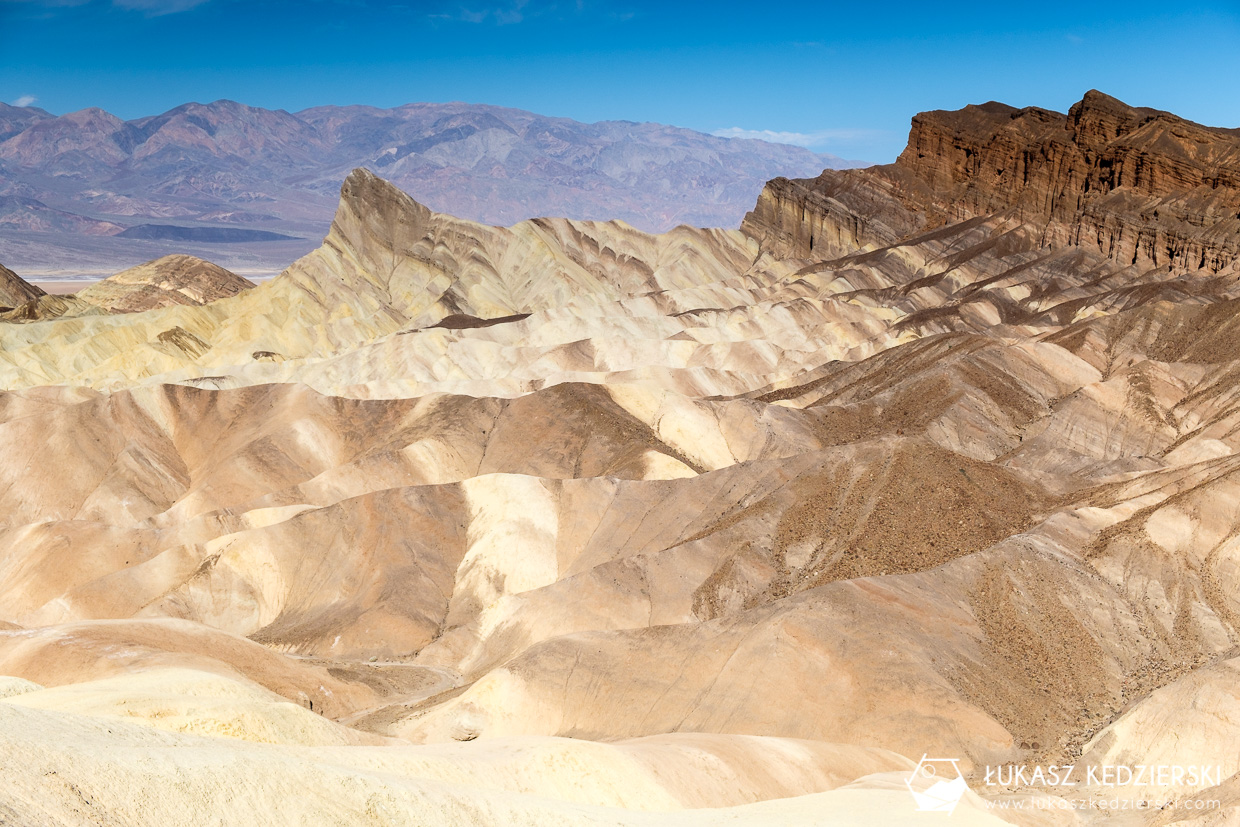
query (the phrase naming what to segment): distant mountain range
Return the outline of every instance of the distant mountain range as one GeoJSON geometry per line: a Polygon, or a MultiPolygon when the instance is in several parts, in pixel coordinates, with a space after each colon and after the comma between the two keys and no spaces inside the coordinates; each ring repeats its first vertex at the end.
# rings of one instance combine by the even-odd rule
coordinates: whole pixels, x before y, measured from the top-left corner
{"type": "Polygon", "coordinates": [[[458,103],[412,104],[387,110],[363,106],[325,106],[292,113],[221,101],[185,104],[160,115],[125,121],[95,107],[57,117],[39,108],[0,105],[0,259],[24,271],[85,270],[108,271],[172,251],[199,253],[236,268],[278,269],[318,245],[331,220],[341,181],[354,167],[369,167],[433,209],[501,226],[538,216],[623,220],[645,231],[662,231],[677,225],[736,227],[769,178],[808,176],[857,164],[795,146],[720,137],[660,124],[614,121],[589,124],[499,107],[458,103]]]}

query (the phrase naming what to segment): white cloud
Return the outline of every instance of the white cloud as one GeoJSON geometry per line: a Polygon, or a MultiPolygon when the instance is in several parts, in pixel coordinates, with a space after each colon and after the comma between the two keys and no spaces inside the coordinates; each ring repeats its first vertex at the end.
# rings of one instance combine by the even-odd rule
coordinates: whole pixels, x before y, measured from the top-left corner
{"type": "Polygon", "coordinates": [[[493,4],[489,6],[471,8],[462,7],[451,13],[440,13],[428,15],[431,19],[453,22],[461,22],[475,24],[490,23],[500,26],[516,24],[524,21],[528,12],[529,0],[509,0],[509,2],[493,4]]]}
{"type": "Polygon", "coordinates": [[[86,4],[90,0],[0,0],[0,3],[25,3],[31,5],[50,7],[63,7],[78,6],[86,4]]]}
{"type": "Polygon", "coordinates": [[[27,107],[33,104],[37,101],[37,97],[32,95],[23,95],[12,102],[12,105],[18,107],[27,107]]]}
{"type": "Polygon", "coordinates": [[[188,10],[202,4],[209,0],[112,0],[114,6],[128,10],[143,11],[149,16],[159,16],[176,13],[188,10]]]}
{"type": "Polygon", "coordinates": [[[754,130],[737,127],[714,130],[713,135],[726,138],[754,139],[777,143],[796,145],[808,148],[820,148],[837,141],[853,141],[871,139],[881,134],[878,130],[858,129],[829,129],[808,133],[767,130],[754,130]]]}
{"type": "MultiPolygon", "coordinates": [[[[128,10],[145,12],[149,16],[160,16],[185,11],[209,1],[210,0],[111,0],[111,4],[115,7],[128,10]]],[[[33,6],[40,6],[54,8],[74,7],[85,5],[91,0],[0,0],[0,3],[23,3],[33,6]]]]}

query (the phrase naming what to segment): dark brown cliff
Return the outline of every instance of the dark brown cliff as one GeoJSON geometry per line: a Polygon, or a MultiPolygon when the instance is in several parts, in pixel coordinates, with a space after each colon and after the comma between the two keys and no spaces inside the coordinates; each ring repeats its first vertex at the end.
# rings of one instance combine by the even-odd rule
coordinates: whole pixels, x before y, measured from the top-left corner
{"type": "Polygon", "coordinates": [[[1205,127],[1159,110],[1132,107],[1093,90],[1065,114],[1034,107],[1019,109],[993,102],[957,110],[924,112],[913,119],[908,145],[894,164],[861,170],[824,172],[818,179],[772,180],[741,227],[775,251],[814,259],[846,254],[849,244],[883,246],[919,230],[1006,212],[1015,220],[1039,225],[1043,242],[1094,248],[1117,263],[1217,273],[1240,256],[1240,130],[1205,127]]]}

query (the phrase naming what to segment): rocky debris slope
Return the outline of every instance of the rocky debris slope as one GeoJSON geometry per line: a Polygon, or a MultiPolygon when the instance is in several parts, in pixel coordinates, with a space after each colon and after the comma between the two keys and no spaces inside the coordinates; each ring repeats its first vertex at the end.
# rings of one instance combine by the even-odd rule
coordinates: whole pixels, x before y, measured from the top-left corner
{"type": "MultiPolygon", "coordinates": [[[[1030,181],[1056,180],[1071,152],[1119,157],[1141,132],[1181,122],[1090,94],[1069,118],[993,105],[918,116],[908,151],[893,167],[772,183],[741,232],[682,228],[658,237],[619,224],[538,220],[498,229],[435,213],[363,171],[350,174],[325,244],[275,280],[204,305],[0,326],[0,687],[13,754],[45,756],[47,767],[134,823],[155,823],[124,808],[158,784],[200,791],[149,810],[175,819],[203,802],[219,803],[220,783],[210,765],[265,761],[273,781],[243,788],[247,802],[314,781],[307,810],[382,824],[380,803],[452,819],[655,823],[835,819],[838,823],[915,823],[905,778],[923,754],[956,757],[972,789],[957,812],[980,823],[1110,824],[1101,810],[1057,809],[1058,797],[1219,800],[1219,810],[1182,809],[1132,815],[1133,823],[1214,823],[1236,816],[1234,654],[1240,637],[1237,237],[1221,218],[1210,233],[1182,230],[1124,204],[1206,205],[1186,224],[1204,228],[1227,191],[1200,198],[1188,173],[1158,190],[1121,176],[1050,204],[1037,185],[1009,192],[989,179],[1004,145],[1020,149],[1030,181]],[[1188,762],[1220,767],[1223,777],[1121,790],[988,782],[986,767],[1188,762]],[[1223,257],[1155,259],[1084,241],[1071,229],[1110,212],[1143,232],[1203,245],[1223,257]],[[997,153],[985,167],[959,165],[958,143],[997,153]],[[98,756],[122,743],[126,760],[103,779],[98,756]],[[95,745],[73,760],[37,738],[95,745]]],[[[79,803],[39,763],[0,780],[0,805],[36,821],[68,820],[79,803]]],[[[1183,147],[1161,139],[1148,144],[1149,168],[1171,165],[1183,147]]],[[[1236,170],[1225,151],[1202,139],[1201,168],[1236,170]]],[[[1231,133],[1191,126],[1222,146],[1231,133]]]]}

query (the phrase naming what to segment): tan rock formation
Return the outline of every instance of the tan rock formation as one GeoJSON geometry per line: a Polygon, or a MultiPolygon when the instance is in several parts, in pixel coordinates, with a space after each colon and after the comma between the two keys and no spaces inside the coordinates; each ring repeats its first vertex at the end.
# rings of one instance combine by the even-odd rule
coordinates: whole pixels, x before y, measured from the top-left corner
{"type": "Polygon", "coordinates": [[[1233,135],[1091,94],[1068,115],[990,105],[917,117],[908,150],[894,166],[770,184],[741,232],[681,229],[653,237],[619,224],[541,220],[495,229],[431,212],[365,171],[350,175],[325,245],[274,280],[211,303],[0,326],[0,649],[2,754],[37,756],[0,781],[0,818],[68,824],[81,792],[122,823],[163,823],[212,806],[228,824],[298,788],[305,818],[382,824],[389,810],[428,819],[548,823],[917,823],[907,773],[924,754],[957,758],[972,787],[956,814],[979,823],[1108,824],[1109,813],[1056,809],[1074,795],[1219,801],[1215,813],[1136,812],[1130,823],[1235,817],[1235,646],[1240,637],[1239,355],[1233,135]],[[1225,768],[1208,784],[1111,789],[988,783],[987,767],[1189,762],[1225,768]],[[259,773],[221,793],[223,773],[262,765],[259,773]]]}

